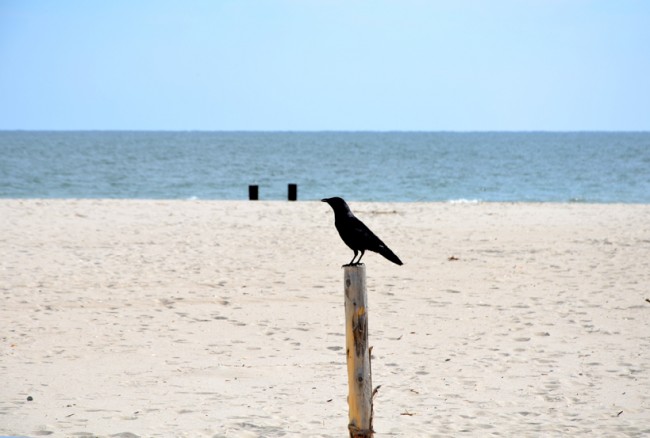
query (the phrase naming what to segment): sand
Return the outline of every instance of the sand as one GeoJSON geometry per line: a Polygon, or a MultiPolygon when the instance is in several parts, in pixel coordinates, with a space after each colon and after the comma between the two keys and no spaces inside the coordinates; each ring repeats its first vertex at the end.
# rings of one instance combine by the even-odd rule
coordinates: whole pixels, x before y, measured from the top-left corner
{"type": "MultiPolygon", "coordinates": [[[[4,200],[0,200],[0,376],[0,434],[63,437],[105,436],[340,437],[347,435],[347,383],[344,348],[343,269],[353,254],[336,235],[331,208],[320,202],[77,200],[4,200]]],[[[375,400],[376,436],[604,436],[643,436],[650,430],[650,205],[377,203],[350,203],[353,209],[406,263],[399,267],[370,252],[364,257],[368,278],[370,342],[373,347],[373,384],[382,385],[375,400]]]]}

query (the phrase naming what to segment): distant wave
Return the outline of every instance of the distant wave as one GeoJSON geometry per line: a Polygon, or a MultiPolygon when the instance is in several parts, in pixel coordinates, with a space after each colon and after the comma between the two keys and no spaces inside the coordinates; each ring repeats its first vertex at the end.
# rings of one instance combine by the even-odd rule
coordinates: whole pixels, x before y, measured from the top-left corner
{"type": "Polygon", "coordinates": [[[480,200],[476,199],[466,199],[460,198],[462,199],[456,199],[448,200],[447,202],[451,204],[477,204],[481,202],[480,200]]]}

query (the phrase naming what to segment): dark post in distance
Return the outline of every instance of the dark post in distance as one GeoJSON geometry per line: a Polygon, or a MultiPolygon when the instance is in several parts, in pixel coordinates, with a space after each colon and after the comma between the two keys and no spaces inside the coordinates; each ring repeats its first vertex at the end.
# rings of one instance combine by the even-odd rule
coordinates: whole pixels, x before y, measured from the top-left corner
{"type": "Polygon", "coordinates": [[[249,185],[249,200],[258,200],[258,185],[249,185]]]}
{"type": "Polygon", "coordinates": [[[291,201],[296,201],[297,199],[297,184],[288,184],[288,200],[291,201]]]}

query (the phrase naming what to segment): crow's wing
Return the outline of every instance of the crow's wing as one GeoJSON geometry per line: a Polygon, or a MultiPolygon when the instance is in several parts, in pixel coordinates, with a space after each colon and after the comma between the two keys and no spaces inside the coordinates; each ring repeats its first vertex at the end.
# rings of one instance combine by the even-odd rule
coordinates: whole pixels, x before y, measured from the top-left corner
{"type": "Polygon", "coordinates": [[[345,221],[335,224],[344,242],[353,250],[364,250],[379,251],[381,247],[386,246],[365,224],[355,217],[347,217],[345,221]]]}
{"type": "Polygon", "coordinates": [[[337,221],[335,225],[342,239],[348,247],[355,251],[363,251],[368,250],[376,252],[380,254],[389,260],[399,265],[403,264],[401,260],[362,222],[354,216],[350,217],[346,217],[344,221],[337,221]]]}

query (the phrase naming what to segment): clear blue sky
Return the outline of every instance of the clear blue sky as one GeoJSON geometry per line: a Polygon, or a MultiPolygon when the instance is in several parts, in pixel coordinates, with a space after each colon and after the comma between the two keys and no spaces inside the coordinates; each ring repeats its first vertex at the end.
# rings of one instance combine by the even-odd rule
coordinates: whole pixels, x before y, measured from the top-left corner
{"type": "Polygon", "coordinates": [[[136,1],[0,0],[0,129],[283,130],[650,130],[650,0],[478,0],[420,1],[290,0],[136,1]]]}

